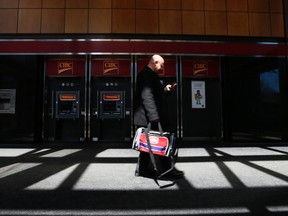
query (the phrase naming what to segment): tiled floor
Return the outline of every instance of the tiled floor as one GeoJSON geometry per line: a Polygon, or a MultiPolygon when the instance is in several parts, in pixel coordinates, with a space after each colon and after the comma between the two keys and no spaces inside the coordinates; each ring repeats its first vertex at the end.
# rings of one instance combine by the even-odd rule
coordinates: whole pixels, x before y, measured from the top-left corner
{"type": "Polygon", "coordinates": [[[149,215],[288,215],[288,145],[265,145],[258,147],[214,147],[180,148],[179,157],[176,167],[185,172],[185,178],[174,182],[170,181],[158,181],[161,186],[168,186],[160,189],[154,179],[134,176],[138,153],[134,150],[122,148],[105,148],[89,147],[85,148],[49,147],[0,148],[0,215],[149,215]]]}

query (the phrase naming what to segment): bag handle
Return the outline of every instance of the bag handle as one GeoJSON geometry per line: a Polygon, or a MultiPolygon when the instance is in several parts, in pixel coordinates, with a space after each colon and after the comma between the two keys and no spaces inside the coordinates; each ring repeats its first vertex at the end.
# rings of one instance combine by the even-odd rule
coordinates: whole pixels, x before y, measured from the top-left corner
{"type": "MultiPolygon", "coordinates": [[[[149,153],[151,160],[152,163],[157,173],[159,174],[156,164],[156,162],[154,154],[152,152],[152,148],[150,142],[149,133],[151,129],[151,122],[149,122],[147,128],[145,128],[145,132],[147,144],[148,145],[149,153]]],[[[163,135],[163,130],[160,122],[158,122],[158,129],[161,135],[162,137],[163,135]]]]}
{"type": "Polygon", "coordinates": [[[153,155],[151,146],[149,136],[149,132],[151,128],[151,122],[149,122],[148,125],[148,127],[144,129],[145,131],[146,139],[148,147],[150,158],[155,170],[156,170],[157,173],[159,173],[156,165],[156,161],[154,155],[153,155]]]}
{"type": "MultiPolygon", "coordinates": [[[[172,161],[171,164],[171,168],[166,171],[165,172],[160,174],[157,168],[156,163],[155,157],[153,153],[152,152],[152,148],[150,143],[149,134],[149,133],[151,129],[151,122],[149,122],[147,128],[143,129],[145,130],[146,139],[149,151],[149,153],[151,160],[152,163],[156,172],[158,173],[160,178],[164,175],[168,173],[173,170],[174,166],[174,160],[172,156],[170,156],[170,160],[172,161]]],[[[159,121],[158,123],[158,129],[161,135],[162,137],[163,135],[163,130],[161,125],[159,121]]],[[[158,182],[157,184],[159,185],[158,182]]]]}
{"type": "MultiPolygon", "coordinates": [[[[149,122],[147,128],[144,128],[146,137],[147,144],[148,146],[150,158],[155,170],[158,174],[158,178],[160,178],[171,171],[174,167],[174,161],[172,155],[170,159],[171,159],[173,163],[170,165],[172,165],[170,169],[169,169],[163,173],[160,174],[157,168],[155,157],[153,153],[152,154],[152,150],[149,137],[149,132],[151,128],[151,122],[149,122]]],[[[160,185],[156,178],[154,178],[155,183],[160,187],[158,188],[165,188],[171,186],[173,186],[175,183],[175,181],[174,181],[171,183],[164,185],[160,185]]],[[[158,122],[158,128],[161,135],[163,135],[163,131],[160,122],[158,122]]]]}
{"type": "MultiPolygon", "coordinates": [[[[160,121],[158,121],[158,129],[161,135],[162,136],[163,136],[163,132],[164,134],[160,121]]],[[[151,124],[152,126],[151,122],[149,122],[147,127],[148,131],[148,133],[149,133],[151,129],[151,124]]]]}

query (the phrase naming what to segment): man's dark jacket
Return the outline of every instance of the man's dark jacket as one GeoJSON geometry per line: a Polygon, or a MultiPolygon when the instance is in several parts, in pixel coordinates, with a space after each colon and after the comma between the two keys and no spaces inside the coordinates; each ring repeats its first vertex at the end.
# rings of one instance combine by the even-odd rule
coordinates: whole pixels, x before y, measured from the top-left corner
{"type": "Polygon", "coordinates": [[[153,71],[150,67],[146,66],[137,76],[136,89],[134,100],[134,125],[141,126],[147,126],[148,122],[153,122],[157,120],[160,120],[162,126],[165,131],[165,125],[168,124],[169,117],[167,113],[168,113],[168,108],[166,100],[166,94],[163,86],[157,73],[153,71]]]}

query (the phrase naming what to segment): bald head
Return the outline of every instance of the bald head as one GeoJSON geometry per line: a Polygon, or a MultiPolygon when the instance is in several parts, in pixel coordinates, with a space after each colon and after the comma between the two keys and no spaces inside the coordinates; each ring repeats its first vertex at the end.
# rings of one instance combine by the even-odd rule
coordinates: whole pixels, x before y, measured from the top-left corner
{"type": "Polygon", "coordinates": [[[163,58],[164,57],[159,56],[161,55],[154,54],[156,55],[151,56],[151,58],[150,58],[148,66],[154,71],[157,72],[160,70],[164,68],[164,62],[165,62],[163,58]]]}

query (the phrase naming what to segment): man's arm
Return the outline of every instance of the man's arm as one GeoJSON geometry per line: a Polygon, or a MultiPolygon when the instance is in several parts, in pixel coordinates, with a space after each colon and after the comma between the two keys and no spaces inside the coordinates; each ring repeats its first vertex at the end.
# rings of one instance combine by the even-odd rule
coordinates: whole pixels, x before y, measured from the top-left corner
{"type": "Polygon", "coordinates": [[[148,87],[144,87],[142,92],[141,96],[143,103],[144,109],[146,110],[148,118],[150,122],[157,121],[159,121],[159,114],[157,108],[155,99],[154,95],[152,91],[152,88],[147,86],[148,87]]]}

